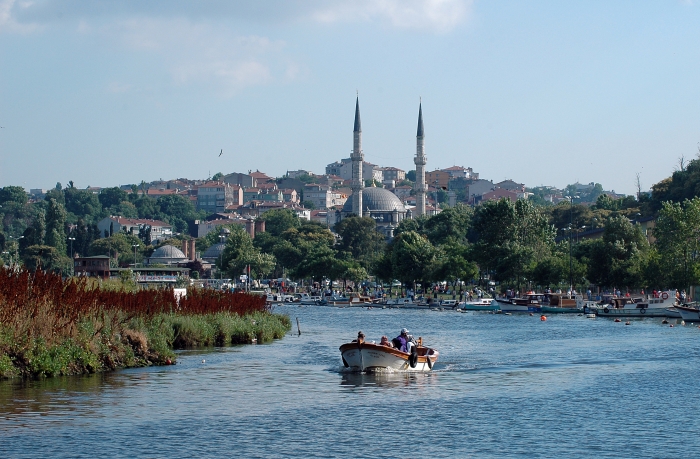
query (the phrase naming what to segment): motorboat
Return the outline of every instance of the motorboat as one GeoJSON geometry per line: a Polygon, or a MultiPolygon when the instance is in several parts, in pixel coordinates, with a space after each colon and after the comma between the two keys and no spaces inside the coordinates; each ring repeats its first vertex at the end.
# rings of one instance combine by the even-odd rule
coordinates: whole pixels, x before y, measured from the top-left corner
{"type": "Polygon", "coordinates": [[[418,338],[418,345],[414,346],[411,353],[404,352],[396,348],[364,341],[355,341],[341,345],[340,349],[343,365],[351,371],[364,372],[371,372],[387,370],[401,371],[424,372],[431,371],[440,354],[437,350],[422,345],[422,338],[418,338]]]}
{"type": "Polygon", "coordinates": [[[383,304],[388,307],[407,308],[412,308],[416,309],[421,308],[427,308],[428,304],[421,299],[422,298],[413,299],[409,297],[398,297],[400,298],[387,299],[383,304]]]}
{"type": "Polygon", "coordinates": [[[676,305],[671,308],[678,312],[683,320],[687,322],[700,323],[700,310],[697,303],[693,303],[691,304],[676,305]]]}
{"type": "Polygon", "coordinates": [[[597,315],[604,317],[679,317],[677,310],[675,291],[663,291],[658,298],[654,297],[613,297],[609,299],[609,303],[598,306],[597,315]],[[668,311],[669,308],[676,308],[676,311],[668,311]]]}
{"type": "Polygon", "coordinates": [[[495,311],[500,309],[499,303],[495,300],[490,298],[482,298],[472,301],[466,301],[460,304],[460,309],[464,311],[495,311]]]}
{"type": "Polygon", "coordinates": [[[576,295],[572,298],[566,294],[554,293],[544,294],[544,299],[541,308],[541,313],[579,313],[584,311],[584,301],[582,295],[576,295]]]}
{"type": "Polygon", "coordinates": [[[532,292],[530,292],[519,298],[512,298],[510,301],[506,300],[497,300],[502,312],[506,313],[519,312],[541,312],[542,303],[545,301],[545,295],[532,292]]]}

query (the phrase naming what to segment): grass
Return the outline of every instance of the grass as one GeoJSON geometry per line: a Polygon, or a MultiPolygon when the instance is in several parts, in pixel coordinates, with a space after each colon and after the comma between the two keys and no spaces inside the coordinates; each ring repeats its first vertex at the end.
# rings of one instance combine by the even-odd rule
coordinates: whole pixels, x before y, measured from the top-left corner
{"type": "Polygon", "coordinates": [[[239,293],[231,294],[198,290],[188,291],[188,297],[176,304],[172,292],[165,291],[136,292],[110,284],[105,291],[94,283],[82,280],[74,281],[46,274],[31,275],[26,272],[15,273],[0,269],[0,378],[23,377],[35,378],[100,372],[122,368],[175,363],[174,349],[252,343],[264,343],[281,338],[291,327],[290,318],[268,312],[263,298],[239,293]]]}
{"type": "Polygon", "coordinates": [[[149,319],[129,318],[116,313],[93,318],[80,322],[76,336],[48,343],[43,337],[17,339],[11,331],[4,327],[0,333],[0,379],[19,376],[35,378],[92,373],[124,368],[174,363],[176,359],[174,349],[270,342],[282,338],[291,327],[289,317],[267,312],[258,312],[243,316],[227,313],[196,315],[159,314],[149,319]]]}

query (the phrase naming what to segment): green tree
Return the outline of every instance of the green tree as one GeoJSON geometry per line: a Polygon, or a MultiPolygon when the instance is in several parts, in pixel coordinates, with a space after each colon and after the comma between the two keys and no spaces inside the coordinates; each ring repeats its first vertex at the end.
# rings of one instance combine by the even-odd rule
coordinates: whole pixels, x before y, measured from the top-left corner
{"type": "Polygon", "coordinates": [[[65,274],[69,273],[71,260],[66,256],[61,254],[55,247],[43,245],[34,245],[27,248],[21,256],[23,262],[26,268],[32,271],[40,270],[61,272],[65,274]]]}
{"type": "Polygon", "coordinates": [[[452,242],[438,247],[436,251],[436,265],[435,280],[444,280],[451,283],[455,288],[458,281],[469,281],[478,277],[478,266],[474,262],[469,260],[469,251],[467,247],[456,242],[452,242]]]}
{"type": "Polygon", "coordinates": [[[28,199],[27,194],[23,187],[17,186],[6,186],[0,189],[0,205],[3,205],[7,202],[13,202],[23,206],[27,203],[28,199]]]}
{"type": "Polygon", "coordinates": [[[128,194],[124,191],[117,187],[113,187],[109,188],[104,188],[99,191],[98,199],[103,208],[107,208],[119,205],[123,201],[128,201],[128,194]]]}
{"type": "Polygon", "coordinates": [[[404,284],[411,284],[416,281],[428,281],[432,280],[435,268],[436,256],[435,249],[426,237],[422,236],[415,232],[410,231],[401,234],[393,240],[391,253],[392,269],[394,276],[404,284]]]}
{"type": "Polygon", "coordinates": [[[627,287],[631,288],[643,286],[644,263],[649,247],[646,237],[642,233],[639,225],[634,225],[625,217],[619,216],[610,218],[605,227],[603,238],[592,241],[589,245],[589,253],[588,278],[591,282],[603,286],[622,288],[627,287]]]}
{"type": "Polygon", "coordinates": [[[383,234],[377,231],[377,224],[372,218],[352,216],[343,219],[335,225],[335,231],[340,237],[337,248],[342,251],[346,251],[350,253],[354,259],[360,262],[365,269],[369,267],[371,263],[376,257],[385,243],[385,238],[383,234]]]}
{"type": "Polygon", "coordinates": [[[269,211],[268,211],[261,217],[265,222],[265,232],[271,235],[277,237],[289,229],[298,228],[302,225],[299,218],[291,209],[274,209],[269,211]]]}
{"type": "Polygon", "coordinates": [[[74,215],[78,218],[87,219],[90,221],[95,221],[103,210],[97,195],[87,190],[80,190],[73,187],[69,187],[64,192],[66,211],[74,215]]]}
{"type": "Polygon", "coordinates": [[[217,267],[227,272],[229,278],[236,278],[242,274],[248,265],[250,266],[252,275],[258,275],[271,272],[274,267],[275,260],[273,256],[269,254],[261,254],[253,245],[250,235],[240,226],[232,226],[230,234],[226,241],[226,245],[221,258],[217,263],[217,267]]]}
{"type": "Polygon", "coordinates": [[[655,246],[658,253],[664,255],[659,258],[660,276],[655,283],[651,278],[652,285],[659,285],[665,288],[677,288],[681,289],[700,284],[700,235],[700,198],[696,197],[692,199],[686,199],[683,203],[673,202],[664,202],[658,216],[653,234],[656,239],[655,246]]]}
{"type": "Polygon", "coordinates": [[[472,213],[471,208],[463,204],[459,203],[454,207],[448,207],[438,214],[427,219],[424,224],[425,232],[432,244],[437,245],[444,244],[449,242],[462,243],[466,243],[467,239],[467,234],[471,225],[472,213]]]}
{"type": "Polygon", "coordinates": [[[46,234],[45,241],[48,246],[55,247],[59,254],[65,255],[67,250],[66,243],[65,225],[66,223],[66,212],[64,207],[54,199],[50,199],[46,217],[46,234]]]}

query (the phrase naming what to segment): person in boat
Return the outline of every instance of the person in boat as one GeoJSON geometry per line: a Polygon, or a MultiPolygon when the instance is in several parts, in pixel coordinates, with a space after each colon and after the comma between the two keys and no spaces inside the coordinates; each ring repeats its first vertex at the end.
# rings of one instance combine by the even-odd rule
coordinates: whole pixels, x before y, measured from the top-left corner
{"type": "Polygon", "coordinates": [[[380,341],[380,345],[394,348],[393,347],[392,343],[389,341],[387,336],[385,335],[383,336],[382,336],[380,341]]]}
{"type": "Polygon", "coordinates": [[[413,346],[415,346],[415,342],[413,338],[409,333],[409,331],[405,328],[403,328],[400,333],[400,335],[393,339],[393,343],[396,348],[403,352],[410,353],[413,346]]]}
{"type": "Polygon", "coordinates": [[[365,336],[363,332],[361,331],[359,331],[356,340],[353,340],[353,342],[356,342],[360,344],[364,343],[365,339],[365,336]]]}

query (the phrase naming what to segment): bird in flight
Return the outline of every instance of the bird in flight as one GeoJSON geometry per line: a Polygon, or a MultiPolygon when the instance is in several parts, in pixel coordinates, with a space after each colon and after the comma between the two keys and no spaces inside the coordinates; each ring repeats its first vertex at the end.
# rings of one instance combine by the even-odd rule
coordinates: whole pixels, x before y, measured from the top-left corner
{"type": "Polygon", "coordinates": [[[223,152],[222,148],[221,151],[219,155],[219,157],[222,156],[223,152]]]}

